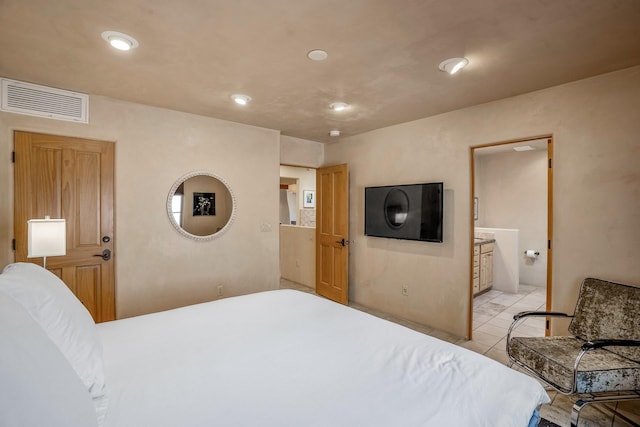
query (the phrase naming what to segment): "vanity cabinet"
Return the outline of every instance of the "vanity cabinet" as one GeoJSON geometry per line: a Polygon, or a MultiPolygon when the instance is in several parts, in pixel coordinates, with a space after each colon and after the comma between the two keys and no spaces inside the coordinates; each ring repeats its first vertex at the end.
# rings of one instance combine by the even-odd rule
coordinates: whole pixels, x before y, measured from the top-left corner
{"type": "Polygon", "coordinates": [[[473,294],[476,295],[480,292],[479,282],[480,284],[480,273],[479,275],[480,267],[480,245],[474,245],[473,268],[473,294]]]}
{"type": "Polygon", "coordinates": [[[474,264],[473,271],[473,294],[476,295],[490,289],[493,285],[493,262],[494,242],[483,242],[481,243],[477,243],[474,247],[474,255],[473,260],[474,264]]]}

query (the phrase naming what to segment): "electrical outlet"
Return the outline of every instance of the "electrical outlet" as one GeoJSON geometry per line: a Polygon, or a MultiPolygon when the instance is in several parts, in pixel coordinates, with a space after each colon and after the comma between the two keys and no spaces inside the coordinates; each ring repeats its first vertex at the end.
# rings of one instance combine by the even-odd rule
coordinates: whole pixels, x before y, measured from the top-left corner
{"type": "Polygon", "coordinates": [[[408,284],[407,286],[406,284],[402,286],[402,295],[407,296],[408,296],[409,290],[408,284]]]}
{"type": "Polygon", "coordinates": [[[222,296],[223,294],[223,285],[218,285],[217,290],[217,294],[218,296],[222,296]]]}

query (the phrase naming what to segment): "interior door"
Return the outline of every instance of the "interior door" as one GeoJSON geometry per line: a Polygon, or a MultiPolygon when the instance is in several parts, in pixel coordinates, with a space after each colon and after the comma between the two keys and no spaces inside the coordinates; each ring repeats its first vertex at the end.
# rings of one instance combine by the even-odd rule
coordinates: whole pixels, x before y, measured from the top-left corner
{"type": "Polygon", "coordinates": [[[317,169],[316,180],[317,203],[316,212],[316,293],[343,304],[348,304],[348,267],[349,217],[348,213],[349,203],[349,187],[348,164],[334,166],[317,169]]]}
{"type": "Polygon", "coordinates": [[[114,144],[109,142],[16,131],[14,135],[15,145],[15,209],[14,228],[16,243],[15,258],[17,262],[32,262],[42,265],[42,258],[27,259],[27,220],[34,218],[64,218],[66,222],[67,255],[47,258],[47,269],[60,277],[87,308],[97,323],[115,319],[115,282],[113,253],[114,243],[114,144]]]}

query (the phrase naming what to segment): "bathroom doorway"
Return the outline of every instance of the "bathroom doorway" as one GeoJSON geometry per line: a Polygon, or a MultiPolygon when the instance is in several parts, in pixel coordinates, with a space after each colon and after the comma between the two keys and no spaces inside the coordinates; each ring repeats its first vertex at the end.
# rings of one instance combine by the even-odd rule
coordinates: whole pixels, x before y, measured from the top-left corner
{"type": "Polygon", "coordinates": [[[315,258],[316,244],[316,211],[315,206],[316,168],[280,165],[280,199],[279,250],[281,283],[284,280],[288,281],[288,287],[300,286],[315,290],[316,262],[315,258]]]}
{"type": "MultiPolygon", "coordinates": [[[[521,311],[546,310],[551,306],[552,178],[552,138],[550,135],[471,147],[472,210],[471,215],[471,274],[468,336],[487,346],[492,345],[501,346],[514,314],[521,311]]],[[[522,327],[527,334],[541,336],[549,334],[549,324],[543,317],[522,327]]]]}

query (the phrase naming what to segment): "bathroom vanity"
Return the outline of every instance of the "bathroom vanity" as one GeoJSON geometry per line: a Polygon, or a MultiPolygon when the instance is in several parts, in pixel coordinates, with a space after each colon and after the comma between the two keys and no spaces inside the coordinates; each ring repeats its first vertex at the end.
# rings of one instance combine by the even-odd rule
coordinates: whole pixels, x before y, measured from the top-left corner
{"type": "Polygon", "coordinates": [[[473,277],[473,295],[475,296],[492,288],[493,284],[493,256],[495,239],[474,238],[473,277]]]}

